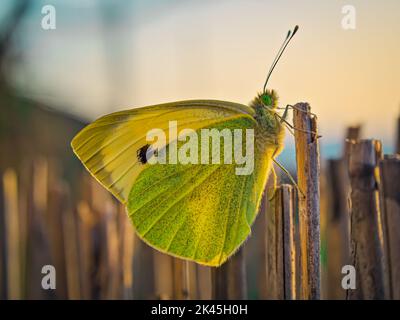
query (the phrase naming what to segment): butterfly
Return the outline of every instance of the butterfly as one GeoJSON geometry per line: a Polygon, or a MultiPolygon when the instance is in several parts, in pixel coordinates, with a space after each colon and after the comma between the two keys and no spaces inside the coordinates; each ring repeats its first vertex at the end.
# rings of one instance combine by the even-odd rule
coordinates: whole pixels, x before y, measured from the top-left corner
{"type": "MultiPolygon", "coordinates": [[[[87,126],[76,135],[71,143],[74,152],[89,172],[127,208],[127,213],[139,237],[151,246],[162,252],[209,266],[219,266],[235,253],[251,232],[251,227],[257,214],[269,174],[275,175],[272,163],[283,148],[284,126],[287,108],[282,117],[278,113],[278,98],[275,91],[266,88],[270,76],[286,47],[298,29],[297,25],[293,31],[289,31],[268,73],[262,93],[258,94],[248,106],[232,102],[212,100],[195,100],[174,102],[138,108],[105,115],[87,126]],[[219,163],[159,163],[151,164],[148,158],[164,152],[165,157],[172,153],[172,143],[181,146],[185,143],[170,135],[168,128],[172,120],[176,125],[176,130],[180,131],[188,128],[198,133],[205,129],[254,130],[254,166],[251,174],[237,175],[233,164],[219,163]],[[155,128],[165,130],[168,141],[158,144],[156,148],[147,142],[147,133],[155,128]]],[[[223,143],[216,148],[212,147],[209,151],[213,154],[225,148],[223,143]]]]}

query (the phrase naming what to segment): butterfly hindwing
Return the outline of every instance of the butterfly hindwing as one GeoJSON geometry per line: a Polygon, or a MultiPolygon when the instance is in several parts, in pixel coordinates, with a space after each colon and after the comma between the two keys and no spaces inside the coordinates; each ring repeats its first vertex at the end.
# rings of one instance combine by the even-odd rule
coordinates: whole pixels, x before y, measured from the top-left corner
{"type": "MultiPolygon", "coordinates": [[[[146,242],[159,250],[176,256],[212,266],[218,266],[234,253],[250,234],[250,226],[254,222],[266,180],[271,164],[271,157],[259,154],[256,147],[254,151],[255,158],[254,169],[250,175],[236,175],[237,164],[155,164],[147,166],[138,176],[130,192],[127,206],[130,218],[140,237],[146,242]]],[[[254,129],[254,121],[247,116],[234,119],[207,126],[219,130],[227,129],[254,129]]],[[[210,154],[218,150],[210,150],[210,154]]],[[[223,143],[220,147],[222,153],[223,143]]]]}

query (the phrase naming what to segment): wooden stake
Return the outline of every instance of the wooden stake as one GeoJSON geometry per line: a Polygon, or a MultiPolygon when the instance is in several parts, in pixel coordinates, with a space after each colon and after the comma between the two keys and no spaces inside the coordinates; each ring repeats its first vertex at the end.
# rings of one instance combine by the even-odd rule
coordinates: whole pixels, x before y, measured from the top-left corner
{"type": "Polygon", "coordinates": [[[187,295],[187,299],[191,300],[198,299],[198,279],[197,268],[196,263],[189,261],[185,261],[185,276],[187,295]]]}
{"type": "MultiPolygon", "coordinates": [[[[350,183],[347,168],[350,144],[345,142],[343,145],[343,153],[341,158],[337,159],[331,159],[327,160],[326,176],[328,198],[326,196],[327,204],[327,214],[326,218],[327,222],[326,231],[325,230],[328,256],[327,257],[327,267],[325,271],[326,281],[326,297],[329,299],[346,299],[346,292],[342,287],[341,283],[343,276],[341,272],[343,266],[350,264],[350,222],[349,201],[350,183]]],[[[347,128],[344,141],[356,141],[360,138],[361,130],[361,126],[351,126],[347,128]]]]}
{"type": "Polygon", "coordinates": [[[212,271],[214,268],[209,267],[197,264],[196,266],[197,274],[198,287],[197,294],[199,300],[208,300],[212,299],[212,293],[213,289],[212,276],[213,272],[212,271]]]}
{"type": "Polygon", "coordinates": [[[133,262],[135,239],[134,235],[134,231],[129,220],[126,216],[125,208],[121,205],[119,205],[119,213],[122,218],[123,231],[122,248],[122,252],[121,256],[123,269],[122,270],[123,298],[128,300],[133,298],[133,292],[132,288],[133,282],[133,262]]]}
{"type": "MultiPolygon", "coordinates": [[[[5,197],[3,181],[0,179],[0,300],[7,300],[7,269],[6,271],[7,258],[6,225],[5,208],[4,197],[5,197]]],[[[3,174],[0,170],[0,178],[3,174]]]]}
{"type": "Polygon", "coordinates": [[[283,250],[284,272],[284,298],[287,300],[291,300],[296,299],[296,253],[294,241],[295,236],[294,205],[294,196],[293,187],[290,185],[281,185],[281,200],[282,206],[281,213],[283,221],[283,250]]]}
{"type": "MultiPolygon", "coordinates": [[[[274,195],[274,198],[267,203],[265,212],[266,218],[266,263],[267,299],[284,299],[284,290],[283,269],[284,265],[282,252],[283,246],[282,247],[283,240],[282,215],[280,214],[282,209],[282,193],[280,188],[276,188],[274,195]]],[[[268,199],[272,196],[266,191],[265,195],[268,199]]]]}
{"type": "Polygon", "coordinates": [[[327,163],[327,175],[329,183],[328,207],[327,228],[327,250],[329,254],[327,258],[327,299],[346,299],[346,292],[342,287],[341,282],[343,275],[341,272],[343,266],[350,264],[350,216],[348,202],[348,197],[350,189],[350,184],[348,176],[347,162],[343,159],[330,159],[327,163]]]}
{"type": "Polygon", "coordinates": [[[167,300],[174,299],[174,271],[175,267],[174,264],[173,257],[155,250],[153,258],[154,260],[154,283],[155,295],[156,299],[167,300]]]}
{"type": "Polygon", "coordinates": [[[397,125],[396,140],[395,153],[400,154],[400,117],[398,117],[397,121],[397,125]]]}
{"type": "Polygon", "coordinates": [[[378,162],[382,155],[382,146],[380,142],[376,140],[361,140],[358,142],[350,142],[349,171],[351,186],[351,220],[352,264],[356,270],[356,290],[348,290],[348,299],[382,299],[386,298],[385,291],[384,269],[383,258],[383,233],[381,212],[379,208],[378,187],[378,180],[376,174],[378,162]]]}
{"type": "Polygon", "coordinates": [[[310,115],[310,106],[306,103],[297,103],[294,112],[294,119],[296,154],[297,166],[298,184],[300,189],[305,195],[299,194],[299,215],[301,251],[301,272],[302,286],[301,299],[320,299],[320,215],[319,198],[320,194],[319,183],[320,170],[319,157],[319,151],[317,133],[317,125],[316,118],[310,115]]]}
{"type": "Polygon", "coordinates": [[[390,284],[390,298],[398,300],[400,299],[400,234],[399,230],[400,222],[400,191],[398,185],[400,178],[400,155],[387,157],[380,162],[380,168],[382,187],[382,197],[384,216],[385,218],[383,222],[385,226],[386,235],[385,240],[387,243],[387,255],[390,284]]]}
{"type": "Polygon", "coordinates": [[[91,211],[89,206],[86,201],[82,201],[77,205],[78,227],[79,254],[80,268],[79,266],[80,274],[80,283],[81,293],[80,295],[82,298],[87,300],[92,299],[92,287],[93,287],[91,274],[93,269],[93,240],[92,235],[94,227],[96,223],[96,219],[91,211]]]}
{"type": "Polygon", "coordinates": [[[20,242],[20,228],[18,202],[18,184],[16,172],[11,169],[7,169],[4,173],[2,181],[4,188],[5,218],[5,224],[7,252],[7,281],[8,293],[7,295],[8,299],[22,299],[21,284],[22,281],[21,276],[21,265],[20,242]]]}
{"type": "Polygon", "coordinates": [[[66,256],[64,250],[65,249],[64,242],[64,234],[62,231],[62,218],[68,208],[67,198],[65,192],[65,184],[62,180],[58,178],[56,183],[49,185],[48,195],[49,199],[48,210],[44,226],[48,228],[45,236],[48,240],[49,246],[49,251],[52,263],[58,272],[57,277],[57,286],[56,291],[48,293],[53,294],[57,293],[57,297],[61,299],[67,299],[67,294],[66,262],[65,260],[66,256]]]}
{"type": "Polygon", "coordinates": [[[173,281],[174,291],[174,299],[183,300],[189,300],[189,286],[190,288],[189,279],[189,268],[188,264],[189,262],[182,259],[177,258],[173,258],[173,277],[174,283],[173,281]]]}
{"type": "MultiPolygon", "coordinates": [[[[69,204],[67,211],[63,213],[63,219],[64,247],[66,266],[66,273],[67,285],[68,299],[72,299],[74,300],[81,299],[81,289],[79,261],[79,252],[78,233],[77,226],[76,213],[69,204]]],[[[67,203],[70,204],[71,202],[70,192],[67,192],[67,203]]]]}
{"type": "Polygon", "coordinates": [[[227,300],[227,299],[240,300],[247,298],[247,292],[246,269],[244,253],[244,247],[241,247],[238,252],[220,267],[212,269],[212,299],[227,300]]]}
{"type": "MultiPolygon", "coordinates": [[[[346,134],[345,136],[346,140],[356,140],[360,139],[361,132],[361,128],[362,129],[360,125],[355,125],[357,126],[349,126],[346,130],[346,134]]],[[[344,142],[343,149],[343,158],[347,159],[347,157],[349,153],[349,144],[345,143],[344,142]]]]}
{"type": "Polygon", "coordinates": [[[154,252],[157,251],[148,245],[143,241],[135,234],[135,239],[134,241],[135,245],[134,249],[133,266],[133,299],[155,299],[156,297],[154,278],[155,267],[154,262],[154,252]]]}
{"type": "Polygon", "coordinates": [[[267,236],[266,240],[267,250],[267,297],[270,299],[287,299],[291,300],[296,298],[296,261],[294,237],[294,194],[292,185],[282,185],[276,189],[274,197],[268,211],[266,212],[267,218],[267,236]]]}
{"type": "Polygon", "coordinates": [[[118,224],[118,208],[116,203],[112,201],[111,196],[108,201],[104,205],[103,221],[105,230],[104,236],[107,238],[106,244],[107,252],[106,263],[105,263],[108,274],[107,277],[107,282],[106,286],[107,290],[106,299],[119,299],[120,290],[119,292],[120,285],[120,281],[119,264],[120,260],[119,253],[118,224]]]}

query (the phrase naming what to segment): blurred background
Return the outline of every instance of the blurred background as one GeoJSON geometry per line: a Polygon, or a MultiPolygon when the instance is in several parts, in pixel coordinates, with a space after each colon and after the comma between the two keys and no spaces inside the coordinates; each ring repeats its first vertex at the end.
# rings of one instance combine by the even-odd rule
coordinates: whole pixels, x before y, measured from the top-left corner
{"type": "MultiPolygon", "coordinates": [[[[321,136],[321,152],[323,159],[341,158],[346,128],[353,127],[359,136],[362,123],[362,135],[382,140],[385,152],[392,153],[395,148],[396,127],[400,98],[400,1],[351,1],[356,13],[355,29],[347,30],[342,27],[344,1],[302,1],[220,0],[216,1],[174,0],[131,1],[121,0],[2,0],[0,6],[0,173],[2,177],[0,202],[0,298],[164,298],[179,297],[179,261],[151,251],[133,235],[123,209],[85,173],[71,151],[70,140],[85,124],[104,114],[124,109],[186,99],[219,99],[247,104],[262,88],[267,72],[288,30],[298,24],[300,29],[272,75],[268,86],[278,91],[281,106],[307,100],[318,117],[321,136]],[[46,264],[56,265],[57,274],[57,291],[45,291],[40,288],[41,267],[46,264]],[[55,29],[44,30],[42,23],[47,13],[41,11],[47,4],[55,7],[55,29]]],[[[266,298],[265,288],[258,287],[258,276],[263,270],[255,243],[262,242],[262,226],[257,226],[248,246],[248,298],[266,298]]],[[[196,285],[190,288],[198,298],[211,297],[210,269],[186,264],[186,275],[196,276],[196,285]]],[[[279,158],[289,168],[294,169],[295,157],[292,137],[288,135],[285,150],[279,158]]],[[[325,297],[341,298],[340,294],[325,286],[325,297]]]]}

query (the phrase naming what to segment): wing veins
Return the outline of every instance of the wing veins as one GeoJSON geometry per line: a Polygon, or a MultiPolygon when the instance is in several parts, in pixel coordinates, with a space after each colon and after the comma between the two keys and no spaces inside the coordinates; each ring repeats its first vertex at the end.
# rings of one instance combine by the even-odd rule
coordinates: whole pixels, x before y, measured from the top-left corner
{"type": "MultiPolygon", "coordinates": [[[[130,132],[124,132],[124,130],[122,131],[120,135],[114,135],[113,138],[108,141],[95,151],[85,160],[86,162],[90,161],[93,157],[103,150],[104,148],[110,145],[118,139],[123,136],[129,133],[130,132]]],[[[137,142],[141,140],[140,139],[143,139],[144,135],[139,138],[139,140],[134,141],[134,143],[130,143],[127,148],[126,148],[115,157],[117,157],[127,149],[128,149],[137,142]]],[[[157,118],[166,114],[176,111],[177,110],[171,110],[169,111],[156,116],[155,118],[157,118]]],[[[129,120],[133,122],[136,121],[143,120],[143,118],[139,119],[131,119],[129,120]]],[[[150,116],[146,118],[150,118],[153,116],[150,116]]],[[[130,128],[125,128],[128,129],[130,128]]]]}
{"type": "MultiPolygon", "coordinates": [[[[236,215],[236,221],[240,213],[242,204],[243,196],[243,192],[245,184],[246,186],[247,180],[247,175],[246,177],[242,179],[241,188],[240,199],[239,204],[238,208],[239,207],[237,214],[236,215]]],[[[226,220],[224,235],[224,240],[221,251],[218,263],[219,265],[221,262],[222,256],[224,252],[227,236],[227,230],[229,219],[229,214],[226,220]]],[[[230,207],[232,199],[234,195],[232,193],[232,197],[230,198],[229,205],[230,207]]]]}
{"type": "MultiPolygon", "coordinates": [[[[158,180],[153,184],[147,187],[143,190],[142,191],[139,195],[142,195],[149,190],[153,188],[164,181],[165,180],[170,179],[170,178],[185,172],[192,168],[189,164],[188,167],[183,169],[183,170],[178,171],[173,173],[173,174],[166,176],[161,179],[158,180]]],[[[139,180],[135,181],[137,182],[141,181],[139,180]]],[[[154,200],[153,198],[152,200],[154,200]]],[[[158,198],[158,195],[157,196],[158,198]]]]}
{"type": "MultiPolygon", "coordinates": [[[[142,140],[144,137],[143,135],[136,140],[130,143],[110,160],[102,165],[102,166],[95,171],[94,174],[97,174],[103,169],[117,159],[123,154],[130,149],[135,146],[135,144],[142,140]]],[[[111,143],[107,143],[107,145],[104,145],[95,152],[90,158],[92,158],[98,153],[103,150],[106,146],[110,144],[111,143]]],[[[189,125],[193,123],[200,123],[204,121],[195,120],[194,121],[190,121],[183,124],[185,125],[189,125]]],[[[123,134],[119,135],[121,136],[116,136],[118,137],[111,142],[113,142],[117,139],[121,137],[123,134]]],[[[89,158],[86,162],[91,160],[89,158]]],[[[168,145],[170,144],[166,144],[166,146],[168,145]]],[[[139,161],[135,161],[135,163],[137,162],[139,161]]],[[[209,121],[208,118],[207,121],[209,121]]]]}
{"type": "MultiPolygon", "coordinates": [[[[234,239],[235,243],[237,240],[239,228],[239,219],[237,219],[236,227],[235,235],[234,239]]],[[[242,207],[243,193],[242,191],[241,195],[241,202],[240,202],[241,204],[239,208],[238,215],[238,217],[236,218],[239,218],[242,207]]],[[[243,188],[247,183],[247,179],[246,179],[243,188]]],[[[247,207],[246,205],[245,211],[247,212],[247,207]]],[[[247,222],[247,219],[244,220],[247,222]]],[[[243,190],[245,188],[241,189],[243,190]]],[[[257,212],[256,213],[257,215],[257,212]]]]}
{"type": "MultiPolygon", "coordinates": [[[[156,199],[157,198],[166,193],[170,190],[168,189],[156,195],[148,201],[145,201],[147,202],[143,204],[138,208],[136,208],[133,212],[128,215],[131,216],[136,212],[140,210],[145,206],[156,199]]],[[[201,167],[200,166],[196,172],[196,174],[203,168],[201,167]]],[[[187,182],[186,180],[184,184],[185,185],[190,181],[190,177],[187,182]]],[[[185,171],[183,170],[178,173],[182,173],[185,171]]],[[[142,224],[145,220],[141,222],[142,224]]],[[[167,197],[165,200],[168,199],[167,197]]],[[[179,190],[182,188],[178,189],[179,190]]],[[[177,191],[176,189],[175,191],[177,191]]]]}
{"type": "MultiPolygon", "coordinates": [[[[159,221],[160,220],[164,217],[166,213],[170,210],[177,204],[183,200],[189,195],[197,188],[204,183],[207,179],[209,177],[216,171],[220,168],[222,167],[218,166],[217,168],[212,170],[203,178],[201,182],[197,184],[187,192],[179,199],[178,200],[173,202],[166,210],[167,211],[162,212],[160,217],[151,225],[149,229],[145,231],[142,235],[144,237],[159,221]]],[[[189,181],[185,183],[185,185],[191,181],[189,179],[189,181]]]]}

